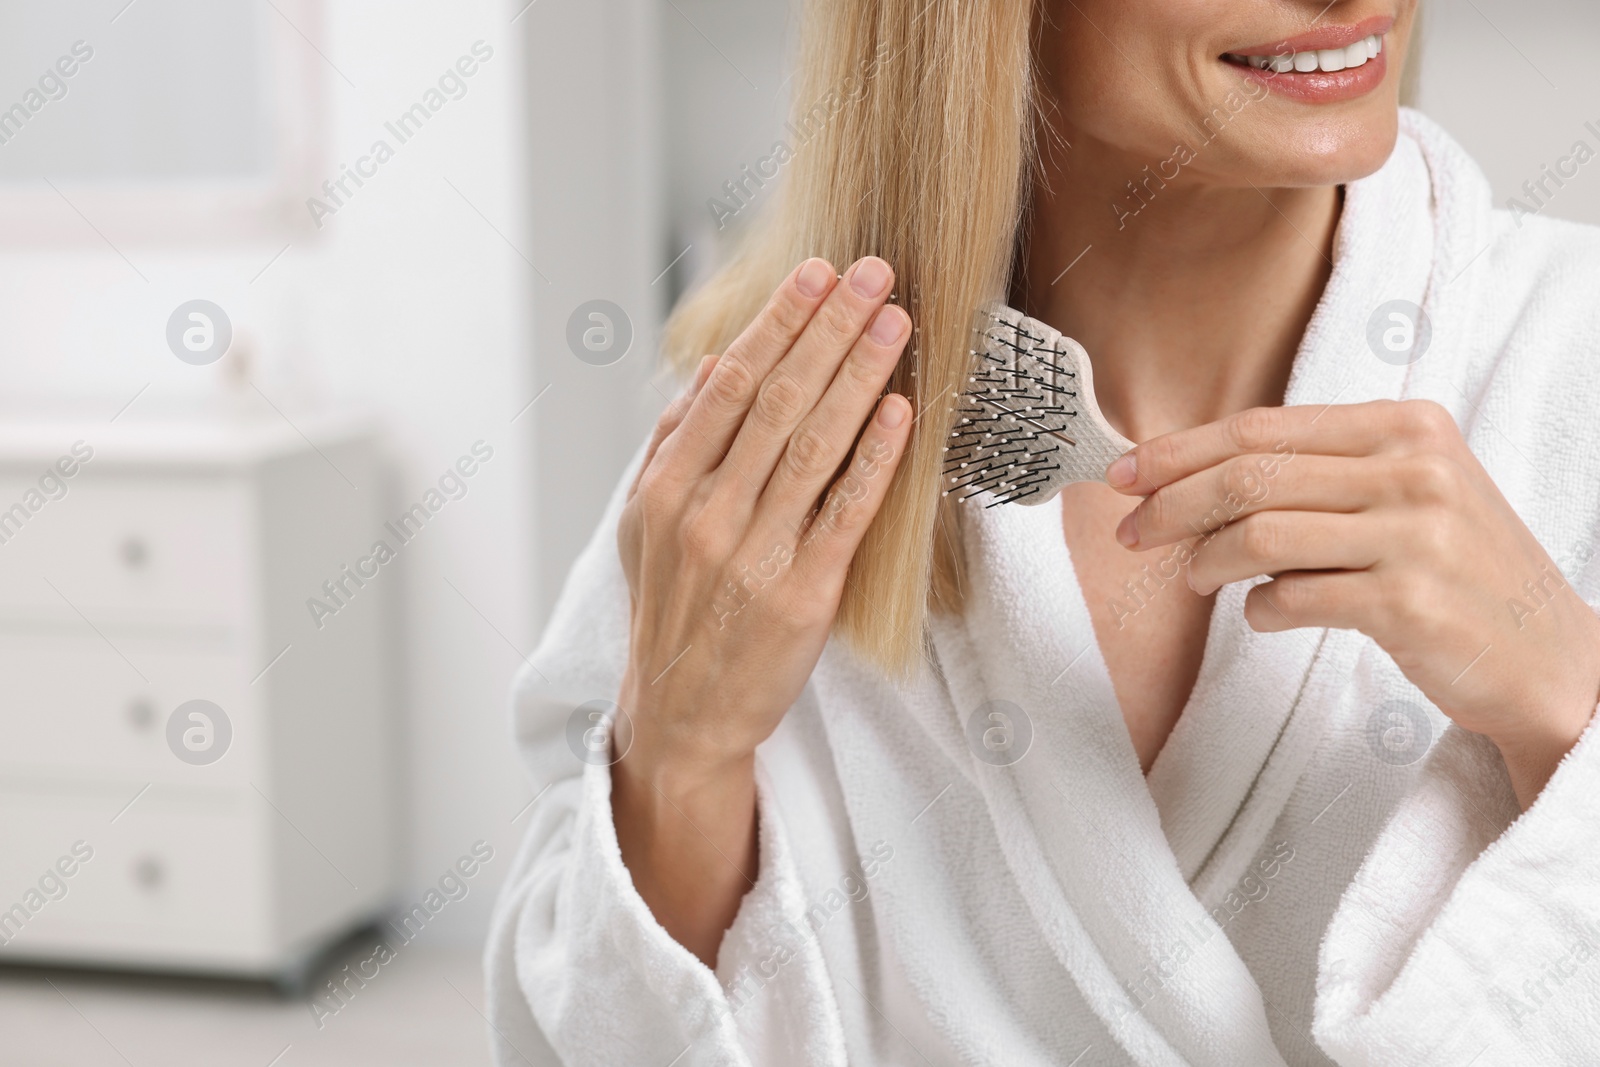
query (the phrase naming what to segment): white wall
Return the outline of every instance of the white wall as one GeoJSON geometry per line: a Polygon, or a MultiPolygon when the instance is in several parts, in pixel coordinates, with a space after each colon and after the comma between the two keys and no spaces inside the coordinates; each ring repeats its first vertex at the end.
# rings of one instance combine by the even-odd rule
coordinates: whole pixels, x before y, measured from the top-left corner
{"type": "MultiPolygon", "coordinates": [[[[410,720],[407,789],[410,882],[429,884],[480,836],[502,851],[487,873],[498,881],[518,836],[509,821],[526,800],[527,786],[507,739],[505,707],[509,682],[534,637],[533,533],[530,522],[533,464],[530,416],[510,421],[534,393],[528,359],[530,271],[524,147],[523,42],[509,2],[469,0],[440,4],[416,0],[335,0],[322,46],[359,88],[329,79],[335,105],[331,137],[334,159],[345,160],[364,150],[386,120],[409,105],[479,38],[495,49],[465,97],[446,106],[325,229],[330,244],[286,277],[305,307],[307,344],[332,394],[381,406],[392,430],[391,453],[401,465],[400,494],[408,500],[481,437],[496,448],[495,460],[479,473],[461,511],[444,514],[405,571],[403,663],[399,664],[410,720]]],[[[481,883],[443,934],[472,937],[485,925],[493,887],[481,883]]]]}
{"type": "Polygon", "coordinates": [[[545,391],[536,408],[537,450],[542,457],[537,492],[541,621],[549,609],[576,555],[587,542],[622,469],[644,437],[674,386],[657,372],[656,345],[670,281],[661,274],[668,261],[660,218],[661,107],[657,0],[541,0],[524,15],[530,44],[528,90],[530,105],[529,199],[532,205],[532,248],[543,275],[531,287],[535,319],[534,352],[537,389],[545,391]],[[592,300],[607,300],[620,307],[634,329],[632,346],[618,361],[602,367],[578,360],[567,344],[567,325],[576,308],[592,300]]]}
{"type": "Polygon", "coordinates": [[[705,276],[716,263],[719,246],[726,243],[750,212],[721,228],[705,201],[722,196],[722,183],[739,177],[741,168],[768,154],[787,117],[790,64],[796,29],[789,4],[781,0],[676,0],[660,9],[663,70],[666,217],[669,230],[667,260],[690,248],[663,284],[672,284],[676,294],[705,276]]]}
{"type": "MultiPolygon", "coordinates": [[[[1531,206],[1522,183],[1540,178],[1543,165],[1554,165],[1581,139],[1600,154],[1600,3],[1588,0],[1425,0],[1420,107],[1458,138],[1488,172],[1500,208],[1514,195],[1531,206]]],[[[1556,194],[1546,200],[1546,214],[1600,225],[1600,159],[1586,163],[1563,188],[1547,185],[1556,194]]]]}
{"type": "MultiPolygon", "coordinates": [[[[470,482],[470,493],[431,524],[398,561],[404,620],[396,679],[396,729],[404,734],[405,886],[422,888],[481,836],[502,850],[487,872],[494,879],[507,867],[517,834],[509,821],[531,794],[507,738],[506,693],[521,656],[533,643],[536,619],[532,417],[509,421],[535,390],[528,356],[531,332],[526,139],[525,23],[511,23],[520,0],[329,0],[322,23],[301,28],[348,80],[325,67],[327,174],[365,152],[387,120],[407,107],[480,38],[495,50],[460,100],[450,102],[311,240],[301,238],[252,284],[284,242],[234,247],[157,247],[121,239],[113,222],[99,224],[121,255],[91,233],[69,247],[0,250],[0,389],[18,408],[53,404],[105,419],[148,384],[125,418],[183,406],[215,406],[226,364],[197,369],[177,362],[163,341],[166,318],[180,302],[202,295],[228,310],[242,343],[256,351],[255,383],[291,417],[319,404],[352,404],[377,411],[388,429],[399,497],[412,501],[479,438],[495,447],[495,458],[470,482]]],[[[470,937],[483,927],[494,888],[479,878],[470,897],[441,917],[440,939],[470,937]]],[[[136,5],[94,42],[104,52],[142,16],[136,5]]],[[[63,204],[58,206],[67,225],[85,225],[63,204]]],[[[241,402],[272,415],[252,393],[241,402]]]]}

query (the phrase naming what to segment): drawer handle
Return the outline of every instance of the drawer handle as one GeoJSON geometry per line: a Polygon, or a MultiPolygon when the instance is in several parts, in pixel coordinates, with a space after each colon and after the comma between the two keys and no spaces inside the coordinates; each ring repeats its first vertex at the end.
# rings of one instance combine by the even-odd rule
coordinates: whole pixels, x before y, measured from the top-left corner
{"type": "Polygon", "coordinates": [[[155,721],[155,713],[153,705],[149,699],[137,698],[129,703],[127,712],[130,723],[135,730],[142,731],[150,729],[155,721]]]}
{"type": "Polygon", "coordinates": [[[135,536],[131,536],[124,539],[120,547],[120,555],[125,565],[131,569],[140,570],[147,564],[149,557],[148,547],[142,538],[135,536]]]}
{"type": "Polygon", "coordinates": [[[160,888],[165,879],[165,868],[158,857],[146,856],[136,860],[133,870],[134,879],[140,888],[148,892],[152,892],[160,888]]]}

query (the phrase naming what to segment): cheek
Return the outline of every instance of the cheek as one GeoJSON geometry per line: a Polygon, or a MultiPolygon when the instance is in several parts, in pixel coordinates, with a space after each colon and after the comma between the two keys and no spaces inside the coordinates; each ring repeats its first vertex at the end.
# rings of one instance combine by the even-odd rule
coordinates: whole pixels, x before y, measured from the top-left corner
{"type": "Polygon", "coordinates": [[[1061,110],[1068,126],[1097,140],[1154,163],[1171,155],[1176,144],[1193,142],[1193,117],[1201,111],[1208,64],[1197,42],[1207,40],[1215,31],[1214,0],[1073,0],[1052,5],[1055,33],[1044,40],[1042,55],[1049,81],[1061,88],[1061,110]]]}
{"type": "MultiPolygon", "coordinates": [[[[1310,106],[1270,91],[1221,62],[1212,48],[1222,37],[1249,37],[1251,26],[1283,26],[1283,11],[1261,10],[1252,0],[1064,0],[1050,5],[1054,34],[1044,37],[1042,57],[1048,78],[1061,88],[1060,110],[1069,130],[1101,141],[1156,169],[1180,143],[1194,150],[1194,159],[1181,167],[1187,179],[1223,185],[1328,186],[1356,180],[1377,171],[1390,156],[1397,134],[1398,88],[1404,62],[1393,62],[1384,84],[1362,99],[1339,104],[1310,106]],[[1237,33],[1218,34],[1222,23],[1241,26],[1237,33]]],[[[1403,57],[1414,4],[1402,1],[1392,54],[1403,57]]]]}

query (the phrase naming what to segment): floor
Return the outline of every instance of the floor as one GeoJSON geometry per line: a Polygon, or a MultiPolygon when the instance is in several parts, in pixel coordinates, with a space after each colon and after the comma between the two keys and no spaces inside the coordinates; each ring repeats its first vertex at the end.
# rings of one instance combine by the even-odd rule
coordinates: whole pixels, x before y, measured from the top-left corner
{"type": "MultiPolygon", "coordinates": [[[[408,944],[336,1012],[314,1013],[305,997],[286,999],[265,984],[9,967],[0,969],[0,1067],[369,1067],[479,1067],[490,1063],[479,952],[474,949],[444,949],[408,944]]],[[[322,969],[323,976],[372,956],[372,940],[357,938],[343,946],[322,969]]]]}

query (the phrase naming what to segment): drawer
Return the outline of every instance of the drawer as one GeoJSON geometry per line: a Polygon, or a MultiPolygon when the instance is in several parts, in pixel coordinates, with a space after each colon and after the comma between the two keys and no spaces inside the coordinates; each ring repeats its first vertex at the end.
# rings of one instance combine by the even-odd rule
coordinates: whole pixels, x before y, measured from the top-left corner
{"type": "Polygon", "coordinates": [[[110,777],[128,781],[200,785],[241,784],[263,775],[265,744],[260,731],[259,692],[252,686],[238,637],[217,641],[211,649],[175,647],[171,643],[117,636],[115,650],[96,636],[32,634],[10,628],[0,635],[0,678],[6,679],[6,694],[0,705],[0,773],[77,778],[110,777]],[[180,730],[176,753],[169,740],[168,721],[181,705],[199,698],[220,707],[226,722],[179,719],[190,732],[186,746],[180,730]],[[221,745],[220,756],[207,762],[221,745]]]}
{"type": "Polygon", "coordinates": [[[263,827],[249,796],[215,791],[202,798],[172,796],[154,789],[117,817],[125,800],[118,795],[25,793],[0,788],[0,942],[0,957],[160,964],[247,964],[270,956],[271,926],[263,827]]]}
{"type": "Polygon", "coordinates": [[[0,472],[0,615],[77,619],[80,612],[96,625],[126,623],[237,623],[248,617],[252,528],[249,487],[246,481],[208,478],[96,476],[87,469],[65,483],[67,494],[53,501],[38,494],[37,476],[10,469],[0,472]],[[30,513],[25,500],[44,503],[30,513]]]}

